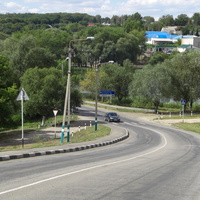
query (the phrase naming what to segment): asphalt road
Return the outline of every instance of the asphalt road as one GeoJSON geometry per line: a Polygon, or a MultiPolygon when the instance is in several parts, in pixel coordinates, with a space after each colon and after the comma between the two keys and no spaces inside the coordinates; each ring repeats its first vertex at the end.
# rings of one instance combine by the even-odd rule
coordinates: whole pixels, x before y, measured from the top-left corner
{"type": "MultiPolygon", "coordinates": [[[[165,126],[161,126],[154,123],[139,121],[130,114],[121,113],[122,122],[118,123],[112,123],[113,126],[128,129],[130,134],[129,138],[119,143],[104,147],[66,154],[60,154],[48,156],[36,157],[26,159],[12,160],[0,163],[0,199],[4,200],[31,200],[36,199],[41,200],[45,199],[52,200],[62,199],[75,200],[95,200],[99,199],[112,200],[200,200],[200,175],[199,171],[200,161],[200,137],[195,134],[165,126]]],[[[103,120],[103,111],[99,112],[99,120],[103,120]]],[[[91,107],[88,115],[95,115],[91,107]]],[[[83,110],[88,107],[82,107],[83,110]]],[[[85,115],[88,112],[84,111],[85,115]]]]}

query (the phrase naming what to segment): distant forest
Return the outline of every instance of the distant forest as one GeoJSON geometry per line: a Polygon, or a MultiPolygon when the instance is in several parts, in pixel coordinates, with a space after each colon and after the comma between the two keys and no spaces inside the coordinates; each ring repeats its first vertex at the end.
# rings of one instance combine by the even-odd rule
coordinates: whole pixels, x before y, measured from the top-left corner
{"type": "Polygon", "coordinates": [[[180,14],[175,18],[171,15],[162,15],[156,22],[153,17],[149,16],[142,16],[138,13],[131,15],[127,15],[117,16],[115,15],[111,18],[107,17],[103,18],[99,15],[93,16],[83,13],[57,13],[35,14],[28,13],[20,14],[12,13],[12,14],[9,13],[5,14],[0,14],[0,32],[7,34],[11,34],[18,31],[23,31],[26,29],[30,30],[52,27],[61,29],[65,29],[67,25],[72,24],[77,24],[71,28],[72,33],[77,31],[77,29],[83,28],[87,26],[91,23],[97,26],[102,26],[103,23],[107,25],[114,26],[124,26],[124,23],[128,20],[132,20],[141,22],[142,28],[144,30],[156,31],[160,31],[162,27],[169,26],[178,26],[178,29],[182,31],[183,34],[190,34],[199,35],[200,25],[200,13],[194,13],[192,17],[189,17],[185,14],[180,14]]]}

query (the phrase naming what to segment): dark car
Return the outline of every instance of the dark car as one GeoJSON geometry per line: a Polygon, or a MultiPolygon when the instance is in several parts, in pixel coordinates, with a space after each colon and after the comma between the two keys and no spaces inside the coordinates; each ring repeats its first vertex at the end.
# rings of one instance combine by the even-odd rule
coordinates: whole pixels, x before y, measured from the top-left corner
{"type": "Polygon", "coordinates": [[[105,121],[114,122],[120,122],[120,116],[115,112],[110,112],[106,113],[105,117],[105,121]]]}

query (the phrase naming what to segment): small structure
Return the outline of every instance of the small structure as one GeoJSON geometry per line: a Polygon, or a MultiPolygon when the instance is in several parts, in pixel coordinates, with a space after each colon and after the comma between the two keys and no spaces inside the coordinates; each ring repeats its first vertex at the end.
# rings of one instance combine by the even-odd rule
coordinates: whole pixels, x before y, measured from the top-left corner
{"type": "Polygon", "coordinates": [[[161,32],[166,32],[170,34],[178,35],[182,35],[182,31],[178,30],[177,29],[181,26],[166,26],[168,27],[163,27],[161,30],[161,32]]]}
{"type": "Polygon", "coordinates": [[[177,47],[177,51],[181,52],[185,52],[189,47],[191,50],[191,45],[186,44],[182,44],[184,45],[181,45],[177,47]]]}
{"type": "Polygon", "coordinates": [[[182,45],[191,45],[193,47],[200,48],[200,37],[199,37],[192,35],[186,35],[182,37],[181,42],[182,45]]]}

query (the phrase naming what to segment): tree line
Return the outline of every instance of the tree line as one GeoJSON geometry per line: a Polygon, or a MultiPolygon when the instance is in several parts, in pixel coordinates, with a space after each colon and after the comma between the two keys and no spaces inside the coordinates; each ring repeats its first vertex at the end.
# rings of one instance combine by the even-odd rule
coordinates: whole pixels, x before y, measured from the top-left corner
{"type": "Polygon", "coordinates": [[[137,21],[137,26],[140,26],[143,30],[160,31],[162,27],[169,26],[178,26],[181,31],[185,34],[197,34],[197,36],[199,32],[200,20],[200,13],[194,13],[191,18],[186,14],[181,14],[174,18],[171,14],[161,16],[157,21],[151,16],[142,16],[137,12],[131,15],[124,15],[120,16],[114,15],[110,18],[105,16],[104,18],[99,15],[93,16],[83,13],[54,13],[38,14],[26,13],[22,14],[18,13],[12,13],[0,14],[0,31],[7,34],[11,34],[17,31],[22,31],[25,29],[37,29],[51,27],[62,29],[65,29],[67,24],[74,24],[72,29],[78,29],[85,28],[89,23],[93,23],[97,26],[102,26],[102,23],[106,23],[112,26],[124,27],[127,22],[133,21],[137,21]]]}

